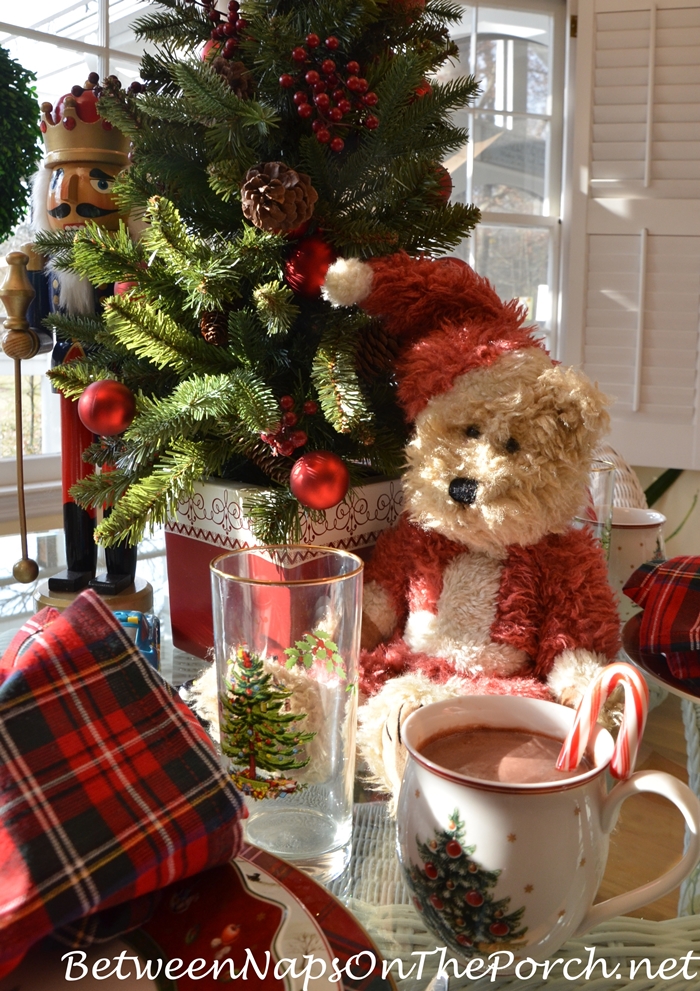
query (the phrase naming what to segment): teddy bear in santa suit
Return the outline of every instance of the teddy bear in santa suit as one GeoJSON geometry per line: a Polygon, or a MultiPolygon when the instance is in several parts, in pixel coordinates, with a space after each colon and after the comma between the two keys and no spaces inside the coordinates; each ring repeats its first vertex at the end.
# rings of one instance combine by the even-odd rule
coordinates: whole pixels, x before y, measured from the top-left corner
{"type": "Polygon", "coordinates": [[[607,399],[583,374],[555,363],[524,323],[524,310],[517,302],[503,303],[488,282],[457,258],[432,260],[400,254],[367,262],[340,259],[328,270],[323,293],[335,305],[358,304],[402,343],[395,370],[399,400],[412,427],[403,481],[406,508],[396,527],[381,534],[365,573],[361,673],[360,748],[378,785],[397,796],[405,759],[400,726],[412,711],[424,704],[460,694],[514,693],[575,704],[598,669],[615,657],[619,647],[619,621],[601,549],[587,530],[572,528],[572,520],[585,501],[592,451],[608,426],[607,399]]]}

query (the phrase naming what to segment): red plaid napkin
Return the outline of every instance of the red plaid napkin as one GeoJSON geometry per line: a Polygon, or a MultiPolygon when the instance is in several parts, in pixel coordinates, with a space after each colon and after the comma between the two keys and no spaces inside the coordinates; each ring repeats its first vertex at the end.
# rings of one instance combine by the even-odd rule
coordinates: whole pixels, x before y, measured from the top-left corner
{"type": "Polygon", "coordinates": [[[101,918],[111,936],[143,922],[156,890],[228,859],[239,851],[241,798],[221,768],[210,740],[189,709],[133,645],[102,600],[94,592],[85,592],[61,614],[48,608],[29,621],[14,640],[0,664],[0,977],[18,963],[31,945],[45,935],[69,924],[81,938],[100,930],[92,921],[101,918]]]}
{"type": "Polygon", "coordinates": [[[671,673],[678,679],[700,678],[700,557],[674,557],[660,564],[647,563],[638,568],[626,582],[623,589],[625,594],[644,609],[641,619],[639,642],[639,650],[665,655],[671,673]]]}

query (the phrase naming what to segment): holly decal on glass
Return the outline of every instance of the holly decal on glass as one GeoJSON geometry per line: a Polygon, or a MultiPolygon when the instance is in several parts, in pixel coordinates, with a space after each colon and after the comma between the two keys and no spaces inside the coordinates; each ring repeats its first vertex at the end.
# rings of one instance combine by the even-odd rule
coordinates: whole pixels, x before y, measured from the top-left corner
{"type": "Polygon", "coordinates": [[[271,673],[265,673],[262,658],[239,646],[229,669],[221,699],[222,711],[221,744],[222,751],[235,764],[230,776],[234,783],[243,793],[256,799],[273,798],[300,790],[304,786],[289,776],[289,772],[305,767],[309,761],[304,752],[304,744],[315,737],[315,733],[299,731],[294,724],[306,718],[306,714],[285,711],[285,705],[293,691],[275,683],[271,673]]]}
{"type": "Polygon", "coordinates": [[[341,680],[345,680],[345,672],[343,660],[334,641],[323,630],[316,630],[311,633],[305,634],[303,638],[295,642],[295,646],[285,649],[286,658],[285,667],[290,669],[295,665],[301,663],[307,669],[311,668],[315,662],[321,662],[329,673],[334,673],[341,680]]]}
{"type": "Polygon", "coordinates": [[[434,838],[426,843],[416,838],[421,862],[410,866],[409,879],[415,896],[414,903],[420,912],[424,914],[430,926],[439,932],[448,943],[457,944],[462,954],[467,957],[493,950],[504,944],[512,945],[525,935],[527,927],[519,928],[525,907],[510,912],[510,898],[495,899],[490,891],[495,885],[500,874],[500,870],[488,871],[481,867],[473,858],[476,847],[464,845],[465,827],[456,809],[450,819],[447,830],[434,830],[434,838]]]}

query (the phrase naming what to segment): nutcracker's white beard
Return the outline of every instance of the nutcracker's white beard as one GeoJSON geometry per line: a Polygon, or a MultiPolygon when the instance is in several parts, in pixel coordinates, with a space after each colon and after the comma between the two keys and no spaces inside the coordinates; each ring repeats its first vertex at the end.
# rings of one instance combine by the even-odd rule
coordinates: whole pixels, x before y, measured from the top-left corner
{"type": "MultiPolygon", "coordinates": [[[[94,292],[89,281],[72,273],[59,271],[54,266],[50,259],[46,266],[46,273],[51,285],[50,293],[52,297],[56,294],[52,285],[55,279],[58,283],[58,307],[70,314],[91,314],[95,311],[94,292]]],[[[53,170],[42,166],[35,174],[32,181],[31,228],[34,233],[51,230],[47,209],[48,192],[53,170]]]]}

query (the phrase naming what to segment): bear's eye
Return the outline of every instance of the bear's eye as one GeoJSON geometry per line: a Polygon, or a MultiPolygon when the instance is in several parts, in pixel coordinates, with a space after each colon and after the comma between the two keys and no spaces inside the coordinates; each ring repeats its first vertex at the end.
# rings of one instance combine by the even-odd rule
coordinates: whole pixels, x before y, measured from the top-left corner
{"type": "Polygon", "coordinates": [[[520,449],[520,445],[515,438],[511,437],[506,441],[504,446],[507,453],[509,454],[513,454],[517,453],[520,449]]]}
{"type": "Polygon", "coordinates": [[[481,432],[476,425],[469,425],[465,430],[465,434],[468,438],[475,439],[479,438],[481,436],[481,432]]]}

